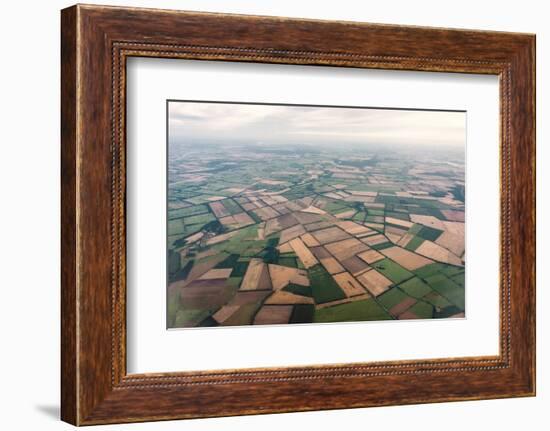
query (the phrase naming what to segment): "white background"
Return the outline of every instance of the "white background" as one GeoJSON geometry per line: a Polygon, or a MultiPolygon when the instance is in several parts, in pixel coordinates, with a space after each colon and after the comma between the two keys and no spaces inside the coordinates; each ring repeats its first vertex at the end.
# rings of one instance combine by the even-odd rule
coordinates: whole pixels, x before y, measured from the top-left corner
{"type": "Polygon", "coordinates": [[[499,84],[497,76],[395,71],[383,71],[342,68],[213,62],[143,58],[130,60],[128,64],[128,141],[127,145],[128,189],[128,263],[128,373],[340,363],[470,356],[498,355],[499,226],[495,222],[499,216],[499,84]],[[353,106],[395,107],[467,110],[466,149],[466,228],[466,319],[455,319],[296,325],[282,325],[166,330],[166,259],[166,194],[166,99],[212,100],[353,106]]]}
{"type": "MultiPolygon", "coordinates": [[[[2,341],[0,397],[2,404],[0,427],[11,430],[27,429],[58,430],[71,428],[57,420],[59,405],[59,54],[59,9],[71,3],[52,0],[47,2],[32,1],[4,3],[0,19],[2,38],[2,66],[0,70],[0,101],[2,108],[0,170],[2,205],[0,224],[2,287],[0,322],[2,341]]],[[[550,162],[550,151],[547,144],[550,127],[543,119],[550,117],[550,103],[548,55],[550,51],[549,15],[542,1],[464,1],[456,2],[424,1],[362,2],[347,0],[318,2],[290,0],[239,1],[235,0],[159,1],[105,1],[101,3],[126,5],[331,19],[341,19],[387,23],[532,32],[537,32],[538,200],[538,350],[538,397],[532,398],[469,402],[216,419],[100,427],[95,429],[176,430],[252,430],[307,429],[330,430],[346,428],[429,430],[471,430],[485,428],[504,430],[545,429],[550,421],[548,410],[550,395],[549,350],[550,318],[542,312],[549,309],[550,297],[545,291],[550,273],[544,265],[550,258],[550,248],[543,243],[550,241],[548,220],[550,216],[550,194],[543,188],[550,183],[550,170],[542,171],[550,162]]]]}

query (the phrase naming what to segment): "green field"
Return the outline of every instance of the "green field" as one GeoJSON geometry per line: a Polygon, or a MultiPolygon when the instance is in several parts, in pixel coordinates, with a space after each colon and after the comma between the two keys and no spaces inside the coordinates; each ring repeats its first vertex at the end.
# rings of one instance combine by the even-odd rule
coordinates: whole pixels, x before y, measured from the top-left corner
{"type": "Polygon", "coordinates": [[[390,315],[373,299],[369,299],[365,300],[338,305],[316,310],[314,318],[314,322],[321,323],[348,321],[388,320],[392,319],[390,315]]]}
{"type": "Polygon", "coordinates": [[[426,278],[427,283],[436,291],[450,302],[460,308],[464,310],[465,302],[465,298],[464,291],[461,287],[445,276],[441,274],[437,274],[426,278]]]}
{"type": "Polygon", "coordinates": [[[412,297],[417,298],[421,298],[431,292],[432,290],[429,285],[417,277],[415,277],[406,281],[399,285],[399,288],[412,297]]]}
{"type": "Polygon", "coordinates": [[[377,301],[384,307],[389,310],[393,307],[409,297],[404,291],[396,287],[394,287],[389,290],[377,298],[377,301]]]}
{"type": "Polygon", "coordinates": [[[415,276],[413,274],[390,259],[386,258],[376,263],[372,266],[395,283],[398,284],[415,276]]]}
{"type": "Polygon", "coordinates": [[[312,295],[314,298],[316,303],[320,304],[345,298],[345,294],[326,270],[322,266],[318,265],[310,269],[309,273],[310,277],[312,295]]]}

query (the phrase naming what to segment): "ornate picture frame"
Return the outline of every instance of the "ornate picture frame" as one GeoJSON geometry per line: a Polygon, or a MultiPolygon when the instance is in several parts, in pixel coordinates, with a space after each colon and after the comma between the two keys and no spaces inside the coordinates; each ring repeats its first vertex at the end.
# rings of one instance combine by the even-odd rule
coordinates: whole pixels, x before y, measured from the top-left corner
{"type": "Polygon", "coordinates": [[[407,404],[527,396],[535,395],[535,35],[524,34],[278,18],[160,10],[78,5],[62,10],[61,46],[62,190],[62,383],[61,419],[76,425],[82,425],[407,404]],[[487,74],[500,77],[500,210],[500,284],[500,354],[494,357],[469,357],[266,368],[193,371],[129,375],[126,370],[126,60],[131,57],[144,57],[376,69],[487,74]]]}

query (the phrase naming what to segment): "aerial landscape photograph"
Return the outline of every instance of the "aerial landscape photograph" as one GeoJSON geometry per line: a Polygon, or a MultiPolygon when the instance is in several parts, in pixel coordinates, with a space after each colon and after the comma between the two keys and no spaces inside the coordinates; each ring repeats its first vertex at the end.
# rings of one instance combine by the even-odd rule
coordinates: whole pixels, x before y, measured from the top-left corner
{"type": "Polygon", "coordinates": [[[309,324],[416,319],[465,318],[465,181],[466,111],[457,111],[168,100],[167,105],[167,329],[227,326],[309,324]]]}

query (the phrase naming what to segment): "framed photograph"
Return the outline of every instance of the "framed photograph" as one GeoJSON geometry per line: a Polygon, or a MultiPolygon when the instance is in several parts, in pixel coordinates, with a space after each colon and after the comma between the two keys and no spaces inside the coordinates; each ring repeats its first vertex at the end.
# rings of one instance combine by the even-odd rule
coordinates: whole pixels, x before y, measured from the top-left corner
{"type": "Polygon", "coordinates": [[[409,109],[259,104],[168,100],[168,198],[167,232],[168,258],[167,328],[171,329],[198,327],[448,318],[465,318],[465,164],[466,112],[409,109]]]}
{"type": "Polygon", "coordinates": [[[160,10],[78,5],[62,11],[62,401],[62,420],[82,425],[528,396],[535,395],[535,35],[160,10]]]}

